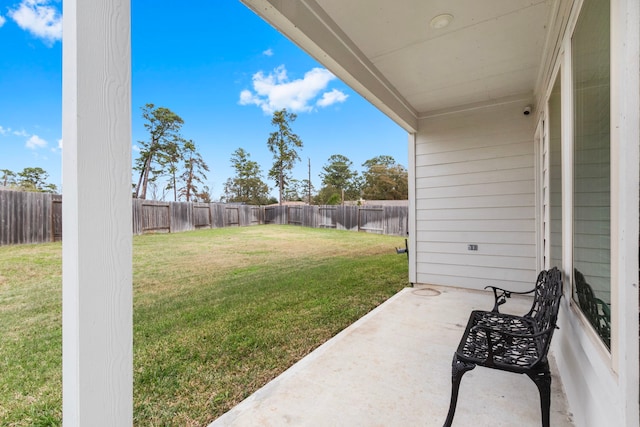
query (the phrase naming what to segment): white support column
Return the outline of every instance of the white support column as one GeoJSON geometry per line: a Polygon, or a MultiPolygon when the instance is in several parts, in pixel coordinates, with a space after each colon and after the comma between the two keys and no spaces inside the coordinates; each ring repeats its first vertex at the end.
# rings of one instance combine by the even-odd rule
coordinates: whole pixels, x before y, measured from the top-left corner
{"type": "Polygon", "coordinates": [[[128,426],[133,425],[132,264],[131,185],[131,75],[130,42],[130,0],[64,0],[63,5],[63,231],[63,425],[68,426],[128,426]]]}
{"type": "Polygon", "coordinates": [[[638,260],[639,206],[640,120],[640,5],[637,0],[613,0],[611,4],[611,247],[612,262],[611,267],[612,293],[612,337],[611,341],[613,370],[618,374],[619,397],[624,425],[639,425],[638,386],[639,371],[638,324],[638,260]]]}
{"type": "Polygon", "coordinates": [[[408,133],[408,197],[409,201],[408,216],[408,231],[409,269],[409,282],[413,284],[417,282],[417,249],[416,202],[416,145],[417,133],[408,133]]]}

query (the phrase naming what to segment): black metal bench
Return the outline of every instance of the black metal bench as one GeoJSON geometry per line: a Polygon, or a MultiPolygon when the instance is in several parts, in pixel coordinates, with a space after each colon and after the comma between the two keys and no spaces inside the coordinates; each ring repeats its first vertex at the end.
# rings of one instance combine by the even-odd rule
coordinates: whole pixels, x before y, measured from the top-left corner
{"type": "Polygon", "coordinates": [[[543,426],[549,427],[550,395],[551,378],[547,356],[552,336],[554,332],[562,294],[562,274],[556,267],[539,273],[534,290],[526,292],[514,292],[491,286],[485,287],[493,289],[495,301],[492,311],[472,311],[462,338],[453,358],[452,367],[452,389],[449,411],[444,426],[451,426],[455,412],[460,384],[463,374],[477,366],[482,366],[520,374],[525,374],[533,380],[539,391],[543,426]],[[529,312],[522,316],[518,316],[500,313],[498,307],[514,294],[534,294],[533,304],[529,312]]]}

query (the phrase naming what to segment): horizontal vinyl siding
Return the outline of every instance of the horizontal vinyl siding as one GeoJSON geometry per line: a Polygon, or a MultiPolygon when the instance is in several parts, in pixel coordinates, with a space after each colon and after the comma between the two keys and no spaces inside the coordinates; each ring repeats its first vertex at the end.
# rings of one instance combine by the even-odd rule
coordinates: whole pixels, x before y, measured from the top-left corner
{"type": "Polygon", "coordinates": [[[530,208],[535,203],[535,199],[534,195],[500,195],[496,196],[476,196],[461,198],[419,199],[416,204],[417,210],[426,209],[427,205],[431,209],[464,209],[489,208],[498,210],[501,207],[521,207],[530,208]]]}
{"type": "MultiPolygon", "coordinates": [[[[457,232],[442,229],[437,231],[428,231],[418,230],[417,235],[418,242],[424,242],[428,244],[436,242],[449,242],[462,244],[466,251],[467,243],[474,244],[490,243],[493,244],[517,244],[524,245],[533,244],[535,237],[535,232],[488,232],[484,230],[457,232]]],[[[481,247],[476,253],[471,252],[470,255],[481,252],[481,247]]]]}
{"type": "Polygon", "coordinates": [[[490,160],[503,157],[507,150],[509,154],[509,157],[526,156],[530,154],[531,145],[531,141],[525,141],[523,142],[517,142],[510,144],[498,145],[476,148],[467,148],[456,151],[452,151],[428,153],[417,155],[418,162],[422,165],[434,165],[457,164],[473,161],[484,160],[490,160]]]}
{"type": "MultiPolygon", "coordinates": [[[[521,257],[528,258],[535,257],[535,245],[517,244],[487,243],[483,245],[481,255],[490,255],[500,257],[521,257]]],[[[468,255],[467,247],[455,242],[422,242],[417,245],[417,251],[425,253],[434,253],[457,254],[468,255]]]]}
{"type": "MultiPolygon", "coordinates": [[[[464,173],[480,172],[484,173],[492,171],[505,171],[513,169],[519,169],[533,166],[531,164],[532,155],[518,155],[505,158],[501,158],[474,160],[466,161],[464,165],[464,173]]],[[[440,176],[457,176],[461,172],[450,164],[431,165],[416,163],[417,178],[423,177],[440,176]]]]}
{"type": "Polygon", "coordinates": [[[492,207],[484,208],[480,207],[472,208],[444,209],[425,209],[418,212],[416,216],[418,220],[476,220],[479,218],[485,218],[489,217],[495,220],[516,218],[521,219],[534,219],[534,212],[528,207],[517,206],[517,207],[506,206],[498,208],[492,207]]]}
{"type": "Polygon", "coordinates": [[[480,182],[473,184],[458,186],[454,186],[434,188],[427,188],[417,189],[416,197],[425,199],[438,198],[452,198],[471,197],[501,195],[527,195],[531,181],[510,181],[512,182],[488,183],[480,182]]]}
{"type": "Polygon", "coordinates": [[[421,120],[416,144],[416,268],[418,282],[480,289],[489,284],[509,287],[515,290],[530,289],[535,279],[536,252],[535,203],[534,118],[523,116],[519,105],[511,104],[421,120]],[[468,251],[468,244],[478,245],[478,251],[468,251]]]}
{"type": "Polygon", "coordinates": [[[530,168],[517,167],[513,169],[475,172],[470,172],[466,169],[464,174],[422,177],[416,180],[418,188],[429,188],[448,187],[464,185],[471,185],[479,182],[490,183],[502,183],[511,181],[530,180],[534,178],[534,169],[532,165],[530,168]]]}
{"type": "Polygon", "coordinates": [[[479,229],[484,232],[493,232],[497,233],[514,232],[535,232],[535,225],[531,220],[523,219],[495,219],[480,220],[440,220],[426,221],[422,224],[421,231],[438,231],[445,230],[455,232],[472,232],[479,229]]]}

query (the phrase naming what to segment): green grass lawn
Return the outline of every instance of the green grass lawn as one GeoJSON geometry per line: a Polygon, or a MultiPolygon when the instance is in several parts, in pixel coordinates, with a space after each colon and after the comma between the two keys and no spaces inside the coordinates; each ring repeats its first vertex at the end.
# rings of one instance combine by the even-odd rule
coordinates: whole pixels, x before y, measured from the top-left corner
{"type": "MultiPolygon", "coordinates": [[[[137,236],[133,238],[134,328],[134,416],[136,425],[165,426],[202,426],[212,421],[331,337],[407,285],[407,258],[395,254],[394,247],[404,246],[403,238],[362,233],[283,226],[255,226],[169,234],[137,236]]],[[[61,244],[48,244],[0,247],[0,426],[59,425],[61,416],[61,244]]]]}

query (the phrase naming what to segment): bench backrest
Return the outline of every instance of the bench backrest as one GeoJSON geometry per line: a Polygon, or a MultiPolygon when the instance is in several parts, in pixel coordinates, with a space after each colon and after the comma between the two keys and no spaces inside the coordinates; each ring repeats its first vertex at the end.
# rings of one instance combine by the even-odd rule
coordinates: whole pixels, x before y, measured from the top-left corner
{"type": "Polygon", "coordinates": [[[563,292],[562,273],[555,267],[547,271],[542,270],[537,278],[534,295],[534,300],[531,309],[525,316],[532,318],[537,323],[538,332],[547,331],[541,338],[540,344],[542,345],[543,354],[546,354],[556,325],[560,302],[563,292]]]}

